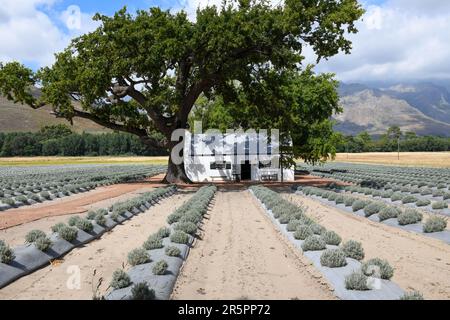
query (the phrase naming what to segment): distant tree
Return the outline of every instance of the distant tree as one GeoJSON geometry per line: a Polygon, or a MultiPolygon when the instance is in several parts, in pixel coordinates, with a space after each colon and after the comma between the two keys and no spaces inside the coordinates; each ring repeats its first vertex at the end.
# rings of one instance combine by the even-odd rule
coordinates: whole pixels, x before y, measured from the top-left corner
{"type": "Polygon", "coordinates": [[[407,131],[406,133],[405,131],[404,138],[407,140],[413,139],[417,138],[417,134],[416,133],[411,131],[407,131]]]}
{"type": "Polygon", "coordinates": [[[367,131],[363,131],[356,135],[355,139],[354,137],[354,142],[358,145],[361,152],[367,152],[371,150],[372,146],[372,138],[368,132],[367,131]]]}
{"type": "Polygon", "coordinates": [[[395,125],[394,126],[390,126],[387,130],[386,134],[388,138],[396,141],[401,138],[403,134],[399,126],[395,125]]]}
{"type": "Polygon", "coordinates": [[[63,156],[77,156],[84,155],[85,150],[84,149],[84,141],[81,136],[81,135],[73,133],[73,134],[67,136],[60,139],[60,151],[63,156]]]}
{"type": "Polygon", "coordinates": [[[41,154],[41,144],[36,135],[31,133],[15,133],[7,135],[3,144],[2,149],[0,155],[4,157],[21,156],[37,156],[41,154]]]}
{"type": "Polygon", "coordinates": [[[39,133],[41,137],[42,140],[55,139],[61,138],[69,135],[73,133],[71,129],[66,125],[62,124],[58,124],[56,125],[52,125],[44,126],[40,129],[39,133]]]}
{"type": "Polygon", "coordinates": [[[55,156],[59,154],[60,154],[60,143],[58,139],[49,139],[42,142],[42,155],[45,156],[55,156]]]}
{"type": "MultiPolygon", "coordinates": [[[[186,129],[189,115],[201,94],[211,101],[217,96],[230,97],[238,91],[255,88],[261,80],[273,87],[265,91],[251,93],[252,108],[258,108],[257,116],[275,113],[280,103],[273,105],[270,100],[275,92],[283,90],[274,79],[278,75],[302,72],[302,50],[308,44],[321,60],[335,55],[342,51],[349,54],[351,47],[350,34],[358,32],[354,24],[365,12],[357,0],[286,0],[273,7],[268,0],[224,1],[222,7],[210,6],[198,10],[195,22],[190,21],[184,11],[173,13],[156,8],[130,15],[124,8],[111,17],[97,14],[94,19],[103,23],[97,30],[73,40],[69,48],[56,55],[56,63],[35,73],[15,62],[0,66],[0,92],[12,100],[38,108],[46,104],[52,105],[56,114],[71,120],[75,117],[86,118],[111,129],[128,132],[136,135],[149,146],[165,147],[169,152],[179,141],[171,141],[171,134],[176,129],[186,129]],[[37,83],[42,85],[42,96],[37,100],[28,89],[37,83]],[[155,140],[152,135],[156,131],[164,136],[164,140],[155,140]],[[78,101],[82,107],[75,106],[74,101],[78,101]]],[[[317,109],[303,107],[289,117],[298,119],[299,123],[295,128],[293,118],[285,127],[297,135],[294,139],[304,144],[295,146],[294,153],[308,160],[328,157],[330,125],[316,121],[310,127],[303,122],[318,114],[320,120],[334,108],[334,101],[329,102],[322,100],[326,104],[317,109]],[[326,130],[324,137],[319,130],[326,130]]],[[[169,182],[189,181],[185,173],[184,164],[175,163],[170,156],[165,180],[169,182]]],[[[320,99],[320,91],[308,93],[320,99]]],[[[285,80],[280,85],[286,86],[285,80]]]]}

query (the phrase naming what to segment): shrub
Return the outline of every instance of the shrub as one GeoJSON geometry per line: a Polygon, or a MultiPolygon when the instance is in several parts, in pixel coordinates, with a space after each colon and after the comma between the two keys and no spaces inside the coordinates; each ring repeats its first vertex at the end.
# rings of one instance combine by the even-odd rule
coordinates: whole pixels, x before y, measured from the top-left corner
{"type": "Polygon", "coordinates": [[[180,230],[176,230],[171,234],[170,239],[172,242],[180,244],[188,244],[189,242],[189,235],[184,232],[180,230]]]}
{"type": "Polygon", "coordinates": [[[118,212],[112,212],[110,215],[110,217],[113,221],[118,222],[119,214],[118,212]]]}
{"type": "Polygon", "coordinates": [[[445,201],[437,201],[432,204],[432,209],[437,210],[445,209],[448,208],[448,203],[445,201]]]}
{"type": "Polygon", "coordinates": [[[349,240],[342,245],[342,249],[347,257],[352,258],[357,260],[361,260],[364,259],[365,254],[361,243],[357,241],[353,240],[349,240]]]}
{"type": "Polygon", "coordinates": [[[402,214],[401,212],[397,218],[399,224],[401,225],[405,225],[414,224],[419,222],[422,220],[423,216],[421,212],[417,210],[413,209],[406,209],[402,214]]]}
{"type": "Polygon", "coordinates": [[[420,194],[423,195],[430,195],[432,194],[432,190],[428,189],[423,189],[420,194]]]}
{"type": "Polygon", "coordinates": [[[322,234],[322,236],[323,240],[329,245],[338,245],[340,244],[342,240],[341,238],[336,232],[332,231],[327,231],[322,234]]]}
{"type": "Polygon", "coordinates": [[[344,196],[340,195],[336,197],[335,202],[337,204],[343,204],[345,200],[344,196]]]}
{"type": "Polygon", "coordinates": [[[368,277],[363,274],[360,272],[353,272],[353,273],[345,277],[345,286],[347,290],[356,290],[361,291],[370,290],[369,286],[368,285],[368,277]]]}
{"type": "Polygon", "coordinates": [[[348,207],[353,205],[353,204],[356,200],[355,198],[351,197],[346,197],[344,201],[345,206],[347,206],[348,207]]]}
{"type": "Polygon", "coordinates": [[[105,226],[107,221],[104,214],[101,212],[97,212],[97,213],[94,220],[95,220],[96,223],[100,226],[105,226]]]}
{"type": "Polygon", "coordinates": [[[132,294],[131,299],[134,300],[154,300],[155,298],[155,294],[154,290],[148,288],[147,284],[145,282],[136,284],[132,287],[131,294],[132,294]]]}
{"type": "Polygon", "coordinates": [[[377,214],[381,222],[382,221],[393,218],[397,218],[398,216],[401,212],[398,208],[389,206],[389,207],[387,206],[380,210],[381,211],[377,214]]]}
{"type": "Polygon", "coordinates": [[[78,216],[73,216],[69,218],[68,223],[69,226],[76,226],[76,225],[81,218],[78,216]]]}
{"type": "Polygon", "coordinates": [[[393,196],[393,191],[385,191],[381,193],[381,197],[385,199],[390,198],[391,198],[392,194],[393,196]]]}
{"type": "Polygon", "coordinates": [[[316,223],[314,223],[309,226],[313,232],[314,234],[321,235],[327,231],[326,228],[316,223]]]}
{"type": "Polygon", "coordinates": [[[34,243],[37,249],[44,252],[48,250],[52,245],[53,244],[51,240],[46,236],[45,235],[42,237],[40,237],[36,239],[34,243]]]}
{"type": "Polygon", "coordinates": [[[427,206],[431,204],[431,201],[427,199],[422,199],[418,200],[415,204],[417,207],[422,207],[427,206]]]}
{"type": "Polygon", "coordinates": [[[46,233],[40,230],[33,230],[29,232],[28,232],[26,236],[25,237],[25,242],[28,243],[34,243],[37,239],[42,237],[46,237],[46,233]]]}
{"type": "Polygon", "coordinates": [[[304,240],[308,237],[311,236],[315,235],[314,234],[310,227],[305,225],[300,225],[294,233],[294,238],[298,240],[304,240]]]}
{"type": "Polygon", "coordinates": [[[179,222],[191,222],[195,224],[200,223],[198,222],[202,221],[203,217],[201,213],[197,212],[191,210],[184,214],[178,221],[179,222]]]}
{"type": "Polygon", "coordinates": [[[172,224],[176,222],[181,218],[182,214],[178,212],[175,212],[171,214],[167,217],[167,220],[168,224],[172,224]]]}
{"type": "Polygon", "coordinates": [[[15,255],[13,251],[5,242],[1,241],[0,246],[0,262],[5,264],[9,264],[10,263],[15,259],[15,255]]]}
{"type": "Polygon", "coordinates": [[[6,199],[2,199],[2,203],[7,204],[5,205],[13,206],[15,205],[15,201],[13,199],[9,198],[4,198],[6,199]]]}
{"type": "Polygon", "coordinates": [[[78,233],[78,230],[75,228],[68,226],[64,225],[60,227],[58,231],[57,231],[59,236],[63,239],[69,242],[73,242],[76,238],[78,233]]]}
{"type": "Polygon", "coordinates": [[[188,234],[195,235],[195,234],[197,231],[197,227],[194,223],[190,222],[178,222],[173,229],[182,231],[188,234]]]}
{"type": "Polygon", "coordinates": [[[408,292],[403,295],[400,299],[401,300],[424,300],[424,298],[422,294],[418,291],[411,291],[413,292],[408,292]]]}
{"type": "Polygon", "coordinates": [[[144,249],[149,250],[163,248],[163,244],[162,240],[158,237],[153,235],[154,236],[151,236],[144,242],[143,247],[144,249]]]}
{"type": "Polygon", "coordinates": [[[171,229],[166,227],[161,227],[163,228],[160,228],[156,234],[162,239],[165,238],[169,237],[171,232],[171,229]]]}
{"type": "Polygon", "coordinates": [[[134,266],[147,263],[150,261],[150,257],[146,250],[142,248],[138,248],[133,250],[128,254],[128,263],[133,266],[134,266]]]}
{"type": "Polygon", "coordinates": [[[176,257],[180,256],[181,252],[182,251],[178,248],[174,246],[169,246],[165,248],[165,254],[169,256],[176,257]]]}
{"type": "Polygon", "coordinates": [[[152,271],[154,275],[163,275],[165,274],[168,267],[168,265],[166,261],[162,260],[160,261],[159,261],[153,266],[152,271]]]}
{"type": "Polygon", "coordinates": [[[394,269],[391,267],[387,261],[379,258],[373,258],[362,264],[361,271],[366,275],[388,280],[392,277],[394,273],[394,269]]]}
{"type": "Polygon", "coordinates": [[[416,201],[420,200],[416,197],[412,195],[408,195],[406,196],[402,199],[402,203],[405,204],[418,202],[416,201]]]}
{"type": "Polygon", "coordinates": [[[427,219],[427,220],[423,226],[423,231],[426,233],[438,232],[443,231],[446,229],[447,223],[447,219],[443,217],[437,216],[431,216],[431,217],[427,219]]]}
{"type": "Polygon", "coordinates": [[[377,202],[373,202],[369,204],[364,208],[364,213],[366,217],[368,217],[374,214],[377,214],[381,210],[387,206],[383,203],[377,202]]]}
{"type": "Polygon", "coordinates": [[[106,215],[108,214],[108,210],[103,208],[101,208],[97,210],[96,213],[98,215],[106,215]]]}
{"type": "Polygon", "coordinates": [[[444,196],[445,192],[442,190],[434,190],[432,193],[433,197],[439,197],[444,196]]]}
{"type": "Polygon", "coordinates": [[[324,266],[332,268],[342,267],[346,265],[347,265],[346,258],[344,251],[340,249],[326,249],[322,254],[320,258],[321,265],[324,266]]]}
{"type": "Polygon", "coordinates": [[[352,210],[355,212],[359,210],[363,209],[368,205],[368,201],[361,200],[357,200],[353,203],[352,208],[352,210]]]}
{"type": "Polygon", "coordinates": [[[327,199],[330,201],[335,201],[338,196],[339,195],[333,192],[330,192],[328,195],[327,199]]]}
{"type": "Polygon", "coordinates": [[[393,193],[390,198],[391,198],[392,201],[397,201],[402,200],[404,196],[400,193],[393,193]]]}
{"type": "Polygon", "coordinates": [[[30,197],[29,195],[29,199],[34,200],[32,201],[40,202],[41,200],[41,199],[38,195],[34,194],[33,193],[30,197]]]}
{"type": "Polygon", "coordinates": [[[56,224],[51,227],[52,232],[58,233],[61,228],[67,225],[63,224],[65,223],[60,222],[56,224]]]}
{"type": "Polygon", "coordinates": [[[319,236],[315,235],[311,236],[310,236],[305,239],[301,246],[303,251],[315,251],[322,250],[326,249],[326,244],[324,240],[319,236]]]}
{"type": "Polygon", "coordinates": [[[112,280],[110,284],[111,287],[115,289],[119,289],[127,287],[131,284],[131,282],[130,278],[126,272],[125,272],[121,269],[117,269],[113,274],[112,280]]]}
{"type": "Polygon", "coordinates": [[[292,232],[296,231],[299,226],[303,224],[301,220],[291,219],[287,225],[287,231],[292,232]]]}
{"type": "Polygon", "coordinates": [[[288,224],[291,219],[291,216],[287,214],[283,214],[285,215],[281,215],[279,218],[279,223],[282,224],[288,224]]]}
{"type": "Polygon", "coordinates": [[[88,232],[88,233],[93,231],[94,226],[93,225],[88,219],[81,219],[81,218],[77,221],[76,226],[76,227],[83,231],[88,232]]]}
{"type": "Polygon", "coordinates": [[[50,198],[50,193],[46,191],[44,191],[40,193],[40,196],[45,199],[49,200],[50,198]]]}
{"type": "Polygon", "coordinates": [[[24,203],[27,203],[28,200],[27,197],[26,197],[22,195],[23,196],[19,196],[14,199],[18,202],[24,203]]]}
{"type": "Polygon", "coordinates": [[[94,211],[88,211],[87,216],[86,214],[86,219],[90,220],[94,220],[96,216],[97,213],[94,211]]]}

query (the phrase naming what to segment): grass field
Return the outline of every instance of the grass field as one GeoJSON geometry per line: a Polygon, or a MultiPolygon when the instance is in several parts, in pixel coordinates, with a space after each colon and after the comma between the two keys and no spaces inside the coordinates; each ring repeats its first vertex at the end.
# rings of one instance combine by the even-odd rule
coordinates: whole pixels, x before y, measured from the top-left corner
{"type": "Polygon", "coordinates": [[[450,168],[450,152],[404,152],[400,153],[400,158],[399,160],[397,152],[386,153],[380,152],[378,153],[357,153],[359,154],[351,153],[337,153],[335,161],[342,162],[377,164],[409,166],[439,167],[450,168]]]}
{"type": "Polygon", "coordinates": [[[166,164],[169,158],[165,157],[150,157],[138,156],[134,157],[132,156],[114,157],[103,156],[99,157],[22,157],[0,158],[0,166],[24,166],[53,165],[76,164],[127,164],[131,163],[142,164],[166,164]]]}
{"type": "MultiPolygon", "coordinates": [[[[398,160],[396,151],[391,153],[337,153],[335,161],[342,162],[377,164],[408,166],[440,167],[450,168],[450,152],[408,152],[400,153],[400,160],[398,160]]],[[[120,156],[102,156],[100,157],[22,157],[0,158],[0,166],[13,166],[52,165],[75,164],[123,164],[127,163],[146,164],[167,164],[168,157],[120,156]]]]}

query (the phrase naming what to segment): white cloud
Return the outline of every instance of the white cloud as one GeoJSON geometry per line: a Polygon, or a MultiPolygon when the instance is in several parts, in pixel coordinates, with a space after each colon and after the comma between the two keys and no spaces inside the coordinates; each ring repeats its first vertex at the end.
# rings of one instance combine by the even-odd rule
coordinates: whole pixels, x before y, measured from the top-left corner
{"type": "Polygon", "coordinates": [[[45,6],[50,9],[57,0],[2,0],[0,11],[0,38],[3,44],[0,48],[0,61],[11,61],[15,60],[35,66],[43,66],[50,65],[54,60],[54,53],[61,51],[66,47],[74,36],[90,31],[95,28],[96,24],[91,20],[91,16],[85,13],[80,13],[80,28],[69,30],[67,27],[61,28],[60,22],[64,25],[67,18],[67,12],[59,13],[61,21],[55,21],[46,13],[38,9],[38,6],[45,6]]]}
{"type": "MultiPolygon", "coordinates": [[[[349,36],[353,42],[353,49],[351,55],[340,54],[327,61],[321,62],[317,67],[318,72],[334,72],[340,80],[349,81],[386,80],[396,81],[441,78],[450,78],[450,31],[450,1],[392,0],[381,6],[369,6],[362,21],[358,22],[359,34],[349,36]]],[[[306,55],[309,62],[314,62],[314,56],[309,49],[306,55]]]]}

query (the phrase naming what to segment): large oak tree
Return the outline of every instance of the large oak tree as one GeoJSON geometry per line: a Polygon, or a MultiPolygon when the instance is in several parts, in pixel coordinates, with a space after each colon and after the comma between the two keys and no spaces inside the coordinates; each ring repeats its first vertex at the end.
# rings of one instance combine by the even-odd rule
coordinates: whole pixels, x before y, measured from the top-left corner
{"type": "MultiPolygon", "coordinates": [[[[357,32],[354,23],[361,17],[363,10],[356,0],[285,0],[275,7],[265,0],[228,0],[219,8],[211,6],[197,11],[196,21],[190,21],[185,12],[171,12],[155,8],[130,14],[124,8],[111,17],[98,14],[93,18],[101,22],[101,26],[92,32],[74,39],[68,48],[57,54],[55,63],[34,73],[17,62],[0,65],[0,93],[15,101],[27,104],[36,109],[50,103],[57,114],[70,120],[74,117],[86,118],[106,127],[135,134],[146,144],[171,150],[178,142],[170,140],[173,130],[187,127],[190,113],[199,98],[214,101],[221,98],[234,111],[227,113],[236,120],[258,119],[258,126],[274,118],[288,133],[298,135],[296,154],[314,160],[328,154],[327,141],[331,128],[326,119],[338,108],[334,81],[329,77],[318,77],[302,67],[302,49],[310,45],[319,59],[328,58],[342,51],[349,54],[351,47],[348,34],[357,32]],[[31,94],[30,86],[41,85],[42,95],[37,98],[31,94]],[[165,139],[154,139],[154,132],[162,133],[165,139]],[[307,83],[307,90],[297,87],[307,83]],[[239,108],[239,103],[249,103],[239,108]],[[290,121],[280,121],[287,116],[290,121]]],[[[166,182],[188,181],[182,164],[175,165],[169,158],[166,182]]]]}

